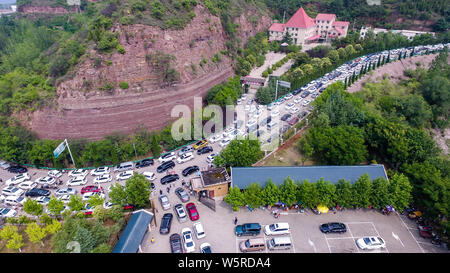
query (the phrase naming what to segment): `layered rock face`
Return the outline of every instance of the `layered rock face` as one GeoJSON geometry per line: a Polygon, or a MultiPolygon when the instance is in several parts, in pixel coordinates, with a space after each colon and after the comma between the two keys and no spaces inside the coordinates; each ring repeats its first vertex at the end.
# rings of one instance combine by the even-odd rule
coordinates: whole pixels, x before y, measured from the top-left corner
{"type": "MultiPolygon", "coordinates": [[[[219,53],[225,49],[226,37],[219,18],[210,14],[204,6],[198,5],[194,11],[197,16],[182,30],[163,30],[159,28],[144,25],[114,26],[113,31],[117,33],[119,42],[125,49],[125,53],[100,54],[92,49],[80,62],[72,78],[61,82],[57,86],[57,104],[53,107],[48,106],[36,111],[27,119],[23,119],[22,124],[37,133],[38,137],[52,139],[75,138],[100,139],[106,135],[117,132],[130,133],[142,124],[151,131],[161,129],[175,119],[169,116],[173,107],[182,104],[193,108],[194,97],[204,97],[210,88],[234,75],[230,58],[219,53]],[[162,72],[150,62],[149,56],[159,56],[166,55],[171,57],[170,66],[180,74],[178,80],[169,85],[164,83],[161,78],[162,72]],[[129,88],[124,90],[119,87],[121,82],[128,82],[129,88]],[[214,55],[220,56],[220,61],[212,62],[214,55]],[[107,90],[102,89],[107,83],[114,88],[107,90]]],[[[249,23],[244,15],[235,20],[240,26],[237,36],[244,42],[250,37],[270,26],[271,22],[270,17],[262,17],[258,22],[249,23]]]]}

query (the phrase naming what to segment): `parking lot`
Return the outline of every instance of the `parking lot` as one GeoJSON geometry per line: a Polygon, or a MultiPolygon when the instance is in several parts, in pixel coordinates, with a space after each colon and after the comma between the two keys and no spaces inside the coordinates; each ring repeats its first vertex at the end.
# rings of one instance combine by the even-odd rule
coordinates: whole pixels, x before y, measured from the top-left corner
{"type": "MultiPolygon", "coordinates": [[[[250,211],[244,208],[237,212],[233,212],[229,206],[222,200],[217,200],[216,213],[199,202],[195,202],[200,215],[200,221],[204,227],[207,236],[199,240],[194,238],[196,252],[199,252],[199,245],[206,242],[210,243],[213,252],[222,253],[240,253],[239,243],[249,238],[254,238],[250,236],[238,237],[234,234],[234,218],[238,217],[238,224],[249,223],[258,223],[262,226],[278,222],[288,222],[291,230],[290,236],[292,244],[292,249],[272,251],[266,248],[265,252],[276,253],[420,253],[449,252],[432,244],[418,236],[418,230],[413,230],[414,222],[396,213],[387,216],[375,211],[353,210],[345,210],[334,213],[330,211],[326,214],[316,215],[310,209],[302,213],[290,211],[281,213],[280,218],[275,219],[269,211],[260,209],[250,211]],[[380,236],[386,241],[386,248],[378,250],[361,250],[356,245],[355,240],[367,236],[380,236]],[[328,222],[341,222],[347,225],[347,232],[340,234],[324,234],[319,229],[319,225],[328,222]]],[[[183,223],[174,218],[169,235],[159,235],[159,223],[163,214],[158,203],[158,213],[156,217],[157,226],[145,236],[143,243],[143,252],[154,253],[170,253],[169,236],[174,233],[181,233],[181,228],[188,227],[193,231],[193,222],[189,220],[183,223]],[[152,236],[156,242],[151,243],[152,236]]],[[[262,230],[256,238],[263,238],[267,242],[271,236],[266,236],[262,230]]]]}

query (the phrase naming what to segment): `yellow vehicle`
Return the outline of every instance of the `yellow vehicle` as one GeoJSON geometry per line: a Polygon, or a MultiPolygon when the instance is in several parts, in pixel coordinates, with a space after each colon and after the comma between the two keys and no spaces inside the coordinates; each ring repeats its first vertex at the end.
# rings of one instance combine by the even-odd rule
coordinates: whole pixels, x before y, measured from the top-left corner
{"type": "Polygon", "coordinates": [[[202,140],[198,142],[193,145],[193,148],[196,150],[200,149],[204,147],[208,144],[208,141],[204,140],[206,139],[202,139],[202,140]]]}

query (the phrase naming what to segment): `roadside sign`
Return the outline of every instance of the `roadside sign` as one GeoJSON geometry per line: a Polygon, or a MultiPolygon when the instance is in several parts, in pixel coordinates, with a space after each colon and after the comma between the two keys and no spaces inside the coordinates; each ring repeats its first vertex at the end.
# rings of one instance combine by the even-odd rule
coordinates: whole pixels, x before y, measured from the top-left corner
{"type": "Polygon", "coordinates": [[[64,151],[66,147],[65,145],[65,141],[63,141],[53,152],[53,153],[56,159],[63,151],[64,151]]]}
{"type": "Polygon", "coordinates": [[[278,81],[279,85],[283,86],[284,87],[290,88],[291,87],[291,83],[290,82],[282,81],[278,81]]]}

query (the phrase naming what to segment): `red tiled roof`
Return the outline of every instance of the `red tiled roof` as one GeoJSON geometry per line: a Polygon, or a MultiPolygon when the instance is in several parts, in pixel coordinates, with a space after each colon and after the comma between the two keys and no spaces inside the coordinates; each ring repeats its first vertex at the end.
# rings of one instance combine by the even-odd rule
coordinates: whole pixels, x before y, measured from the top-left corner
{"type": "Polygon", "coordinates": [[[334,14],[330,14],[320,13],[316,16],[315,20],[328,20],[330,21],[335,19],[336,17],[336,15],[334,14]]]}
{"type": "Polygon", "coordinates": [[[269,31],[276,31],[283,32],[284,30],[285,25],[280,23],[273,23],[269,29],[269,31]]]}
{"type": "Polygon", "coordinates": [[[336,21],[331,25],[336,26],[345,26],[349,25],[349,22],[343,21],[336,21]]]}
{"type": "Polygon", "coordinates": [[[335,30],[341,34],[342,35],[344,35],[345,32],[341,29],[339,28],[334,28],[334,30],[335,30]]]}
{"type": "Polygon", "coordinates": [[[315,26],[315,21],[307,15],[303,8],[300,8],[290,19],[285,25],[287,27],[304,28],[308,28],[314,26],[315,26]]]}
{"type": "Polygon", "coordinates": [[[317,35],[307,38],[308,41],[310,41],[318,39],[320,36],[321,35],[317,35]]]}

